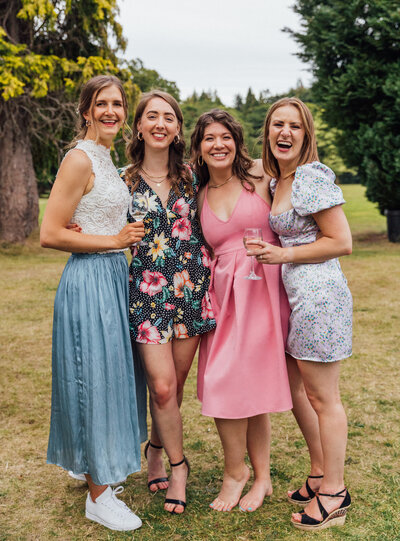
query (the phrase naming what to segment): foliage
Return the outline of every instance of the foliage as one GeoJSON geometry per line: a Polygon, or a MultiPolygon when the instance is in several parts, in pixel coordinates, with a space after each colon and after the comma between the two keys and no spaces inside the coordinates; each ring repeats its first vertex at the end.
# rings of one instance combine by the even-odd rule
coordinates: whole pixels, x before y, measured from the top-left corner
{"type": "Polygon", "coordinates": [[[153,89],[158,89],[170,93],[178,102],[180,98],[180,92],[175,82],[164,79],[156,70],[145,68],[143,62],[139,59],[135,59],[127,62],[127,67],[135,84],[139,87],[142,92],[147,92],[153,89]]]}
{"type": "Polygon", "coordinates": [[[0,2],[0,116],[2,112],[12,119],[14,134],[6,134],[12,137],[23,131],[30,133],[31,147],[36,173],[40,179],[39,188],[47,189],[48,179],[53,177],[58,165],[65,145],[72,137],[76,116],[75,111],[78,91],[83,82],[99,73],[117,74],[124,80],[130,103],[135,103],[139,89],[130,80],[129,70],[120,70],[116,54],[126,46],[122,34],[122,28],[115,18],[118,12],[116,0],[92,0],[88,3],[81,0],[12,0],[8,3],[0,2]]]}
{"type": "Polygon", "coordinates": [[[387,209],[400,209],[400,8],[398,0],[297,0],[293,9],[302,17],[303,30],[298,32],[289,31],[302,48],[301,58],[312,65],[315,81],[313,92],[317,101],[324,108],[324,117],[330,126],[339,129],[339,150],[348,166],[356,168],[362,181],[367,187],[367,196],[372,202],[377,202],[382,213],[387,209]]]}
{"type": "MultiPolygon", "coordinates": [[[[175,82],[165,79],[155,70],[146,68],[140,59],[125,61],[118,60],[117,53],[124,50],[125,44],[121,26],[116,22],[117,0],[92,0],[88,3],[81,0],[11,0],[5,9],[0,5],[0,108],[6,104],[15,106],[11,110],[23,111],[24,119],[20,129],[29,130],[35,167],[40,193],[48,191],[54,178],[64,147],[72,139],[77,92],[83,81],[98,73],[115,73],[123,79],[129,96],[130,109],[128,122],[132,122],[132,114],[141,93],[156,88],[167,91],[179,100],[179,89],[175,82]]],[[[261,140],[264,118],[270,104],[285,95],[295,95],[308,103],[312,103],[316,122],[321,159],[331,166],[340,177],[347,169],[338,156],[336,139],[341,133],[336,130],[329,130],[322,118],[313,92],[298,81],[297,86],[284,94],[272,95],[266,89],[257,96],[250,87],[245,96],[236,95],[234,107],[226,108],[215,91],[195,93],[181,103],[185,120],[185,131],[188,144],[196,119],[204,112],[216,107],[227,109],[242,123],[247,147],[254,158],[261,157],[261,140]]],[[[124,143],[121,139],[115,143],[114,156],[117,163],[125,163],[124,143]]]]}
{"type": "Polygon", "coordinates": [[[261,92],[257,98],[250,87],[245,97],[237,94],[234,101],[234,108],[228,108],[223,105],[215,92],[204,92],[199,95],[195,92],[181,104],[185,121],[185,134],[190,135],[199,116],[203,113],[217,107],[229,111],[242,125],[244,129],[245,142],[252,158],[260,158],[262,151],[262,134],[265,117],[270,105],[279,99],[286,96],[297,96],[308,104],[314,117],[320,159],[334,170],[340,182],[350,176],[351,180],[357,182],[354,169],[349,169],[344,163],[338,152],[336,141],[340,135],[340,131],[336,129],[330,129],[322,117],[323,112],[320,106],[316,104],[311,90],[304,87],[299,80],[296,87],[284,94],[272,95],[267,91],[261,92]]]}
{"type": "Polygon", "coordinates": [[[313,114],[318,150],[319,160],[330,167],[335,173],[340,183],[358,183],[358,177],[356,177],[356,169],[350,169],[346,166],[339,152],[337,142],[340,138],[342,134],[337,128],[329,128],[323,117],[324,110],[318,105],[314,103],[306,103],[313,114]]]}
{"type": "Polygon", "coordinates": [[[68,93],[75,89],[76,85],[98,73],[107,72],[117,72],[115,51],[125,46],[120,25],[114,20],[117,13],[116,0],[93,0],[89,3],[78,0],[11,0],[8,6],[0,9],[0,51],[1,55],[0,70],[0,91],[4,101],[22,96],[32,98],[29,104],[35,104],[34,99],[44,98],[50,93],[62,89],[68,93]],[[113,49],[107,41],[112,33],[116,41],[116,45],[113,49]]]}

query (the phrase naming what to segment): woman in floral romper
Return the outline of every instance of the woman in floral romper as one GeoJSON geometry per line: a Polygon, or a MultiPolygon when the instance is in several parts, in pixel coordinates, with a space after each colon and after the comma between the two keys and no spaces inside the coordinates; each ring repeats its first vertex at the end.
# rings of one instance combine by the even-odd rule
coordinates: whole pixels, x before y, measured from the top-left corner
{"type": "Polygon", "coordinates": [[[185,146],[182,131],[183,118],[179,106],[173,97],[163,91],[153,91],[144,95],[138,105],[133,125],[133,137],[127,151],[132,163],[120,173],[132,193],[140,194],[148,200],[149,210],[144,220],[145,236],[142,243],[134,248],[130,271],[130,327],[132,339],[136,341],[143,361],[150,394],[150,406],[153,422],[150,439],[145,448],[145,454],[148,461],[148,486],[151,491],[168,488],[164,509],[172,513],[183,513],[186,504],[185,489],[189,468],[183,453],[182,422],[179,408],[183,398],[183,387],[193,360],[201,335],[216,327],[208,295],[210,272],[210,261],[198,221],[196,200],[197,180],[183,160],[185,146]],[[172,467],[169,482],[162,459],[163,446],[172,467]]]}

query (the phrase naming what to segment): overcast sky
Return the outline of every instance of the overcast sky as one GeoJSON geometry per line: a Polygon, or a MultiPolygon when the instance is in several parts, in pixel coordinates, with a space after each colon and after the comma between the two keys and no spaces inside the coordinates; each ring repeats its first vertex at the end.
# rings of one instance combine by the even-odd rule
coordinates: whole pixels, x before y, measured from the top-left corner
{"type": "Polygon", "coordinates": [[[289,35],[281,31],[284,26],[297,30],[300,24],[298,16],[291,10],[292,0],[119,0],[120,18],[128,45],[125,55],[127,59],[140,58],[147,68],[155,69],[165,78],[176,82],[184,99],[194,91],[217,90],[219,96],[226,105],[231,105],[235,94],[245,95],[250,85],[256,94],[263,90],[268,90],[273,94],[285,92],[296,85],[299,78],[306,85],[310,84],[311,76],[307,68],[294,54],[298,46],[289,35]]]}

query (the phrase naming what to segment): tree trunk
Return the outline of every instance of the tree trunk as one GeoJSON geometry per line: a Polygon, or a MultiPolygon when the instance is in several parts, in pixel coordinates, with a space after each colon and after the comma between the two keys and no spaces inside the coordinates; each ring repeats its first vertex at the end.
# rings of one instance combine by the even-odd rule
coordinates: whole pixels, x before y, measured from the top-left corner
{"type": "Polygon", "coordinates": [[[387,219],[388,241],[396,243],[400,243],[400,209],[398,210],[386,210],[385,213],[387,219]]]}
{"type": "Polygon", "coordinates": [[[39,211],[37,183],[33,163],[29,135],[29,131],[26,118],[7,102],[3,102],[0,106],[0,122],[2,134],[0,142],[0,238],[2,242],[14,243],[23,242],[38,225],[38,217],[39,211]]]}

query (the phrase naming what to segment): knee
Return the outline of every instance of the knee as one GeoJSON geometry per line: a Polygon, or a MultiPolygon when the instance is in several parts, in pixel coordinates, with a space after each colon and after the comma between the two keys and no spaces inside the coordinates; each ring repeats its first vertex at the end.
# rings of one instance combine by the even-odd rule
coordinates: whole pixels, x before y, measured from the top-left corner
{"type": "Polygon", "coordinates": [[[310,402],[312,407],[318,416],[324,414],[335,415],[335,412],[338,412],[344,408],[341,403],[340,396],[335,394],[331,396],[328,396],[314,392],[307,392],[307,396],[310,402]]]}
{"type": "Polygon", "coordinates": [[[307,395],[309,401],[312,407],[317,414],[318,414],[322,413],[323,409],[323,404],[324,402],[322,398],[318,394],[310,392],[308,392],[307,395]]]}
{"type": "Polygon", "coordinates": [[[151,398],[153,403],[159,408],[164,408],[172,399],[176,399],[176,383],[165,382],[160,382],[156,383],[150,391],[151,398]]]}

